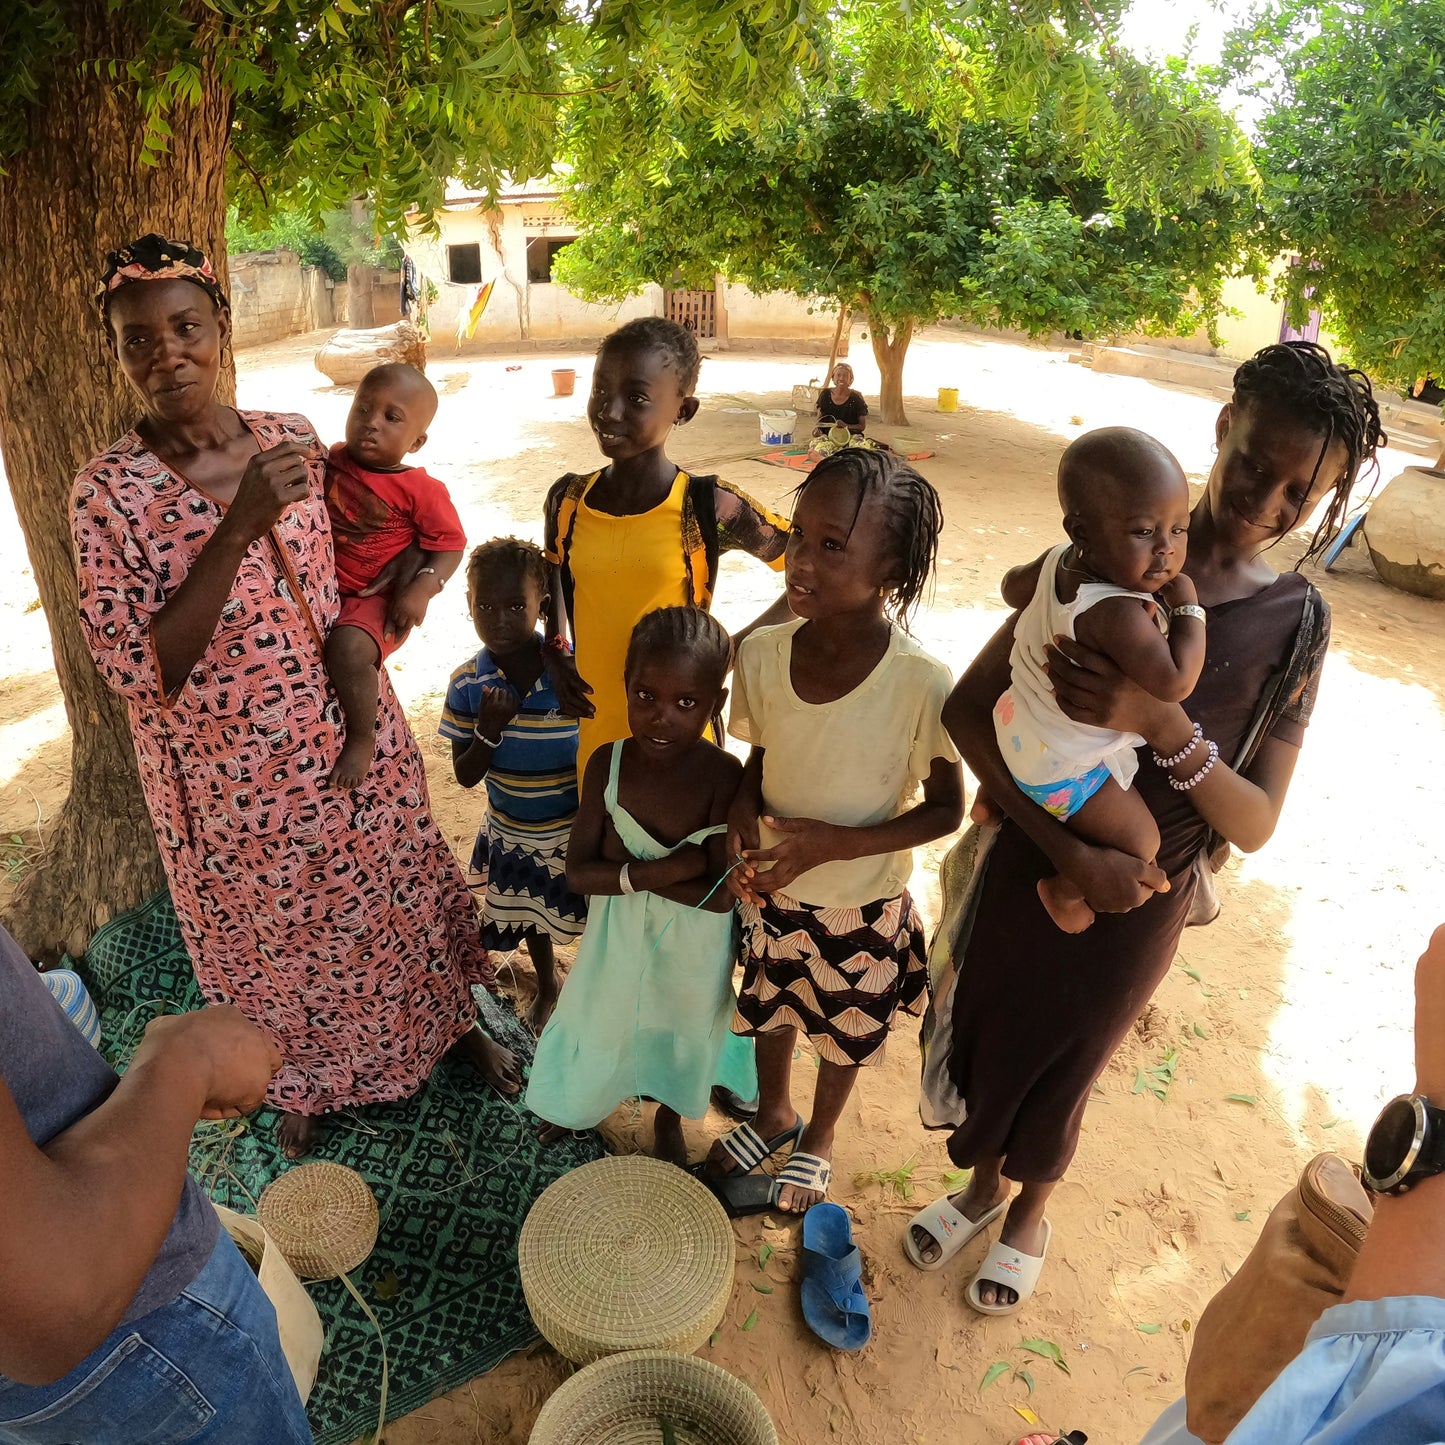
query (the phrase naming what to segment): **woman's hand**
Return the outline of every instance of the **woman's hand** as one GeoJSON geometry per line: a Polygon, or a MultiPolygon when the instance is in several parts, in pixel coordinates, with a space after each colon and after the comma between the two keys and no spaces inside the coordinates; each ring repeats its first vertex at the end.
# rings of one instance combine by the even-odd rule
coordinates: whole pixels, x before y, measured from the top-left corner
{"type": "Polygon", "coordinates": [[[321,453],[314,448],[297,442],[285,442],[260,452],[248,460],[233,500],[227,509],[222,525],[247,545],[266,535],[288,510],[307,496],[309,491],[308,464],[319,460],[321,453]]]}
{"type": "Polygon", "coordinates": [[[1075,721],[1099,727],[1137,733],[1152,742],[1160,730],[1182,714],[1177,704],[1162,702],[1128,678],[1112,659],[1074,640],[1058,636],[1046,648],[1048,675],[1061,711],[1075,721]]]}
{"type": "Polygon", "coordinates": [[[390,591],[413,581],[425,555],[424,550],[414,541],[384,566],[369,585],[356,594],[361,597],[368,597],[390,591]]]}
{"type": "Polygon", "coordinates": [[[846,856],[845,837],[852,830],[811,818],[784,818],[764,817],[763,822],[783,836],[771,848],[746,851],[745,856],[751,864],[771,862],[772,868],[755,876],[751,885],[757,892],[768,893],[782,891],[799,876],[820,865],[846,856]]]}
{"type": "Polygon", "coordinates": [[[1131,911],[1144,903],[1156,892],[1168,892],[1170,887],[1167,876],[1156,864],[1143,861],[1119,850],[1088,844],[1079,839],[1078,846],[1070,851],[1065,861],[1059,865],[1059,871],[1079,888],[1091,908],[1097,913],[1122,913],[1131,911]]]}
{"type": "Polygon", "coordinates": [[[590,697],[593,689],[578,673],[573,655],[549,646],[543,649],[544,666],[563,713],[580,718],[593,718],[596,713],[596,708],[590,697]]]}
{"type": "Polygon", "coordinates": [[[177,1015],[162,1015],[147,1026],[135,1063],[160,1054],[186,1055],[192,1061],[203,1084],[204,1101],[202,1117],[210,1119],[235,1118],[252,1112],[264,1102],[267,1086],[283,1061],[274,1043],[232,1005],[220,1005],[177,1015]]]}

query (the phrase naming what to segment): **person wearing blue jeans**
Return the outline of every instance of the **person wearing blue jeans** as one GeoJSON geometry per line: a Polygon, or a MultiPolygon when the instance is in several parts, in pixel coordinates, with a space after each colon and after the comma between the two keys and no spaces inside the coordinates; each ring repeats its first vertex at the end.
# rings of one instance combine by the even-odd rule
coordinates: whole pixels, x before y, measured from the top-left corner
{"type": "Polygon", "coordinates": [[[197,1118],[237,1118],[259,1106],[281,1059],[259,1030],[230,1006],[159,1018],[149,1026],[124,1079],[118,1077],[71,1023],[9,935],[0,927],[0,1424],[0,1445],[307,1445],[313,1437],[280,1343],[274,1310],[202,1192],[186,1172],[189,1141],[197,1118]]]}

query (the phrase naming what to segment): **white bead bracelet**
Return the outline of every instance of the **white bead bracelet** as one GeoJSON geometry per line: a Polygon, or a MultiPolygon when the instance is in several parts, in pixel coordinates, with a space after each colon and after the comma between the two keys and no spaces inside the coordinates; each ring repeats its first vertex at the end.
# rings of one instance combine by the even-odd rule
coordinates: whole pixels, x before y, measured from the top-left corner
{"type": "Polygon", "coordinates": [[[1157,766],[1166,769],[1176,766],[1185,760],[1194,749],[1204,740],[1201,725],[1194,721],[1192,738],[1178,753],[1168,757],[1161,756],[1157,751],[1153,752],[1153,759],[1157,766]]]}
{"type": "Polygon", "coordinates": [[[1212,740],[1207,743],[1208,755],[1207,759],[1197,772],[1185,780],[1179,781],[1171,776],[1169,780],[1170,786],[1177,791],[1186,792],[1198,785],[1212,769],[1219,757],[1219,749],[1217,743],[1212,740]]]}

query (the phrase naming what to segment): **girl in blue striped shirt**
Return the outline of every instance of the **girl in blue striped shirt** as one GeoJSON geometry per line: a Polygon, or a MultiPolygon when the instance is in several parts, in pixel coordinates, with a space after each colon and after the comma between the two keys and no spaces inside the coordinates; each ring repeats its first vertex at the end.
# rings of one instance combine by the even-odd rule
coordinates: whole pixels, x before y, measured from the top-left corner
{"type": "Polygon", "coordinates": [[[538,991],[525,1020],[539,1034],[557,1001],[554,943],[570,943],[583,933],[587,901],[566,888],[567,838],[578,807],[577,718],[564,714],[544,668],[539,620],[547,603],[547,570],[539,547],[509,536],[484,543],[473,549],[467,571],[469,609],[484,648],[452,674],[439,730],[451,742],[454,774],[464,788],[486,780],[488,807],[473,852],[469,879],[482,898],[483,940],[490,950],[511,951],[524,943],[534,967],[538,991]]]}

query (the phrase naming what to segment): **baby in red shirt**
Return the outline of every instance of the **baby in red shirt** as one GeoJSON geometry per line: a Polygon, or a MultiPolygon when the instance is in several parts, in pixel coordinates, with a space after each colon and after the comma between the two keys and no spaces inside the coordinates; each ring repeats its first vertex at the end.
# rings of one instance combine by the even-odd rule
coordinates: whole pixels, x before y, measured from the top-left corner
{"type": "Polygon", "coordinates": [[[444,486],[421,468],[403,466],[404,457],[422,446],[439,402],[435,390],[420,371],[404,363],[375,366],[360,382],[348,417],[344,443],[331,448],[326,467],[325,498],[331,524],[341,608],[326,645],[326,666],[346,722],[344,745],[328,781],[333,789],[354,789],[363,781],[374,757],[380,664],[424,618],[429,601],[440,592],[462,558],[466,542],[457,512],[444,486]],[[375,585],[381,572],[412,544],[421,549],[421,563],[390,594],[375,585]]]}

